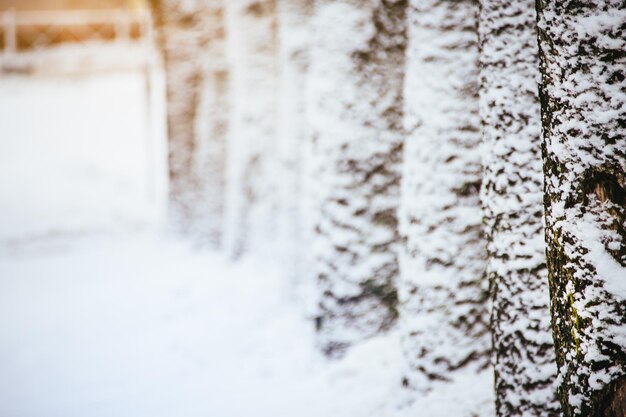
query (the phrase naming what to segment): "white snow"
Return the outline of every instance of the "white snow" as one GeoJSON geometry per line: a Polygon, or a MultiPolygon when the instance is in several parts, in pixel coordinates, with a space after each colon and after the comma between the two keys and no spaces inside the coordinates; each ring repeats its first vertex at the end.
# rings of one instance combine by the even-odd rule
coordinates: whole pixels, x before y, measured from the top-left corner
{"type": "Polygon", "coordinates": [[[311,338],[282,301],[278,277],[270,272],[263,273],[249,264],[235,267],[210,254],[192,251],[186,244],[162,240],[150,233],[62,242],[63,247],[47,246],[45,250],[9,250],[0,262],[0,416],[83,416],[87,415],[118,416],[245,416],[255,409],[275,410],[282,401],[291,408],[289,397],[298,396],[298,387],[293,387],[289,394],[283,390],[292,375],[304,375],[308,370],[307,351],[302,348],[311,338]]]}
{"type": "MultiPolygon", "coordinates": [[[[157,213],[163,207],[146,197],[150,190],[145,155],[146,111],[141,78],[135,73],[112,73],[70,78],[1,78],[0,88],[0,417],[173,417],[318,417],[322,416],[361,417],[449,416],[460,406],[458,387],[452,384],[418,401],[400,386],[405,365],[397,333],[373,339],[355,348],[341,361],[329,362],[315,350],[312,321],[306,319],[289,279],[278,273],[278,267],[250,258],[234,265],[217,253],[195,250],[190,243],[174,240],[160,233],[157,213]]],[[[165,175],[165,164],[155,165],[155,178],[165,175]]]]}
{"type": "MultiPolygon", "coordinates": [[[[598,228],[590,215],[584,215],[582,221],[572,226],[581,236],[585,236],[589,240],[588,247],[589,252],[586,255],[589,262],[595,267],[598,279],[604,282],[605,289],[615,296],[626,300],[626,268],[621,266],[606,250],[602,242],[603,235],[607,234],[607,232],[598,228]]],[[[614,247],[620,248],[620,243],[617,241],[612,241],[614,247]]]]}
{"type": "Polygon", "coordinates": [[[470,373],[416,401],[400,386],[404,363],[397,334],[372,339],[355,348],[342,361],[328,362],[314,350],[313,324],[304,319],[287,282],[274,267],[250,258],[234,265],[215,253],[193,249],[192,245],[145,230],[140,232],[42,240],[0,247],[0,415],[4,417],[74,417],[200,416],[233,417],[309,417],[330,416],[363,417],[453,416],[467,408],[460,400],[472,395],[458,390],[459,386],[472,387],[479,393],[488,382],[470,373]]]}
{"type": "MultiPolygon", "coordinates": [[[[88,230],[100,230],[121,225],[127,226],[155,222],[162,218],[165,205],[165,148],[164,125],[157,122],[162,115],[163,106],[148,89],[147,74],[135,69],[123,72],[101,73],[78,76],[49,75],[36,77],[0,76],[0,240],[13,239],[59,233],[81,233],[88,230]]],[[[155,76],[152,93],[158,93],[162,75],[155,76]]]]}
{"type": "MultiPolygon", "coordinates": [[[[340,360],[330,361],[319,353],[311,315],[317,300],[298,293],[283,250],[283,265],[277,265],[274,241],[294,232],[274,210],[290,198],[293,212],[298,209],[296,168],[323,177],[306,179],[314,189],[332,173],[332,198],[349,200],[350,210],[328,204],[326,215],[350,228],[332,228],[330,239],[305,242],[306,256],[335,257],[333,246],[346,246],[364,260],[357,267],[340,260],[349,274],[332,288],[336,295],[359,295],[358,284],[389,260],[388,254],[369,253],[368,246],[384,245],[396,237],[389,228],[373,228],[370,219],[352,215],[359,208],[382,212],[396,200],[381,194],[366,198],[345,190],[363,178],[331,172],[344,170],[337,145],[339,137],[355,160],[375,159],[377,154],[389,154],[397,136],[381,135],[380,111],[393,106],[394,90],[360,92],[359,81],[353,77],[351,53],[364,48],[375,28],[370,13],[340,2],[325,5],[316,18],[318,39],[334,47],[313,50],[312,83],[283,68],[282,86],[275,81],[276,52],[262,49],[270,40],[271,18],[251,19],[246,7],[261,3],[251,0],[229,2],[230,52],[236,64],[231,79],[236,104],[232,113],[230,208],[226,248],[233,252],[243,234],[250,235],[252,254],[237,261],[163,232],[167,174],[162,73],[132,67],[94,73],[92,67],[72,77],[39,73],[32,77],[0,75],[0,417],[465,417],[471,412],[482,417],[494,415],[493,371],[470,365],[453,372],[449,381],[433,381],[422,372],[424,390],[409,390],[402,386],[407,375],[419,344],[433,350],[432,374],[452,374],[441,358],[459,364],[471,349],[487,359],[488,338],[457,336],[447,327],[451,299],[460,300],[453,313],[458,317],[470,316],[479,288],[467,289],[472,277],[435,267],[427,271],[424,254],[446,263],[484,265],[478,240],[462,240],[458,231],[481,223],[477,195],[468,205],[459,204],[453,185],[472,184],[479,174],[478,132],[473,131],[443,142],[424,143],[423,132],[440,135],[439,130],[479,125],[475,105],[445,94],[450,86],[457,91],[465,77],[445,76],[446,62],[437,64],[439,73],[423,70],[435,79],[433,91],[423,88],[425,78],[410,65],[406,96],[423,110],[408,106],[407,130],[415,130],[407,144],[410,154],[441,153],[441,160],[429,159],[438,177],[417,200],[409,188],[404,222],[428,213],[428,219],[406,230],[411,250],[403,261],[416,289],[433,292],[431,304],[446,307],[436,314],[404,308],[403,328],[358,343],[340,360]],[[302,150],[304,168],[290,159],[297,145],[284,143],[305,113],[319,128],[317,143],[302,150]],[[458,221],[419,240],[428,226],[449,223],[450,204],[458,221]],[[269,198],[256,200],[249,214],[244,206],[248,187],[269,198]],[[314,106],[290,108],[290,96],[305,93],[314,106]],[[269,148],[277,154],[248,170],[257,156],[265,158],[269,148]],[[451,290],[434,292],[444,282],[451,290]],[[453,168],[441,168],[449,158],[453,168]],[[441,183],[450,188],[442,196],[441,183]],[[314,150],[325,157],[310,157],[314,150]]],[[[623,268],[611,260],[593,223],[575,226],[599,241],[588,248],[608,291],[623,298],[626,291],[623,268]]],[[[501,247],[532,253],[541,242],[527,240],[521,249],[509,235],[494,242],[501,247]]],[[[414,65],[421,56],[440,54],[434,43],[424,42],[408,51],[414,65]]],[[[474,42],[475,34],[468,30],[458,40],[455,34],[436,35],[443,44],[474,42]]],[[[281,59],[296,58],[288,53],[305,43],[304,32],[289,39],[281,59]]],[[[455,58],[455,65],[472,71],[477,51],[455,58]]],[[[307,225],[321,222],[312,202],[303,202],[307,225]]],[[[517,140],[511,160],[523,165],[527,146],[517,140]]],[[[406,174],[424,179],[424,166],[407,163],[406,174]]],[[[522,319],[504,326],[509,333],[523,331],[529,325],[522,319]]],[[[605,372],[593,376],[592,386],[601,388],[611,375],[605,372]]],[[[529,257],[510,263],[519,270],[537,263],[529,257]]],[[[368,180],[374,189],[387,183],[384,175],[374,175],[368,180]]],[[[594,358],[601,356],[595,346],[583,344],[584,354],[594,358]]],[[[205,0],[182,0],[182,7],[192,11],[205,0]]],[[[59,68],[76,66],[76,56],[59,51],[67,59],[59,68]]],[[[521,194],[528,207],[542,203],[536,196],[521,194]]],[[[511,78],[511,85],[522,89],[526,80],[511,78]]],[[[606,110],[594,116],[598,122],[613,115],[606,110]]],[[[323,191],[304,198],[330,199],[323,191]]],[[[459,20],[476,18],[459,9],[459,20]]],[[[208,131],[206,119],[199,121],[199,131],[208,131]]],[[[527,336],[541,344],[544,333],[527,336]]],[[[361,336],[342,330],[349,341],[361,336]]],[[[564,207],[553,208],[553,214],[566,214],[564,207]]],[[[512,151],[502,145],[496,152],[506,154],[512,151]]],[[[618,242],[608,242],[610,249],[619,250],[618,242]]],[[[515,204],[502,202],[503,212],[515,204]]],[[[614,338],[626,341],[626,331],[614,338]]],[[[510,400],[521,403],[521,395],[510,400]]]]}

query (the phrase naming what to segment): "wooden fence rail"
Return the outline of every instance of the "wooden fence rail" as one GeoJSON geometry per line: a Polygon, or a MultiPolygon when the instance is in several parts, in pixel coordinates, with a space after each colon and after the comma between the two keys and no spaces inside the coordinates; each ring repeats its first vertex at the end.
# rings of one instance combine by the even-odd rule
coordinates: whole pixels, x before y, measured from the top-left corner
{"type": "Polygon", "coordinates": [[[84,43],[92,41],[128,43],[142,43],[153,44],[153,29],[150,11],[133,11],[120,9],[118,10],[78,10],[56,11],[24,11],[8,10],[1,12],[2,50],[4,55],[18,54],[23,51],[42,48],[65,43],[84,43]]]}

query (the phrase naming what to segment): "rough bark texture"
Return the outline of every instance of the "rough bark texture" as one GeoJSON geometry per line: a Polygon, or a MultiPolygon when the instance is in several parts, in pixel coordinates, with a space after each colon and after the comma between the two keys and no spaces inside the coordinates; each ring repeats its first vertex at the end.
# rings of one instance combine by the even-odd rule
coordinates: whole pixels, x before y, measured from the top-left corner
{"type": "Polygon", "coordinates": [[[317,275],[321,297],[318,323],[320,348],[329,355],[339,355],[351,344],[390,328],[397,317],[395,281],[398,271],[396,248],[398,240],[396,211],[398,204],[401,154],[403,141],[402,124],[402,91],[405,37],[405,17],[406,1],[376,0],[319,0],[315,14],[310,100],[312,125],[317,139],[316,150],[323,161],[315,179],[320,183],[321,214],[316,237],[317,259],[317,275]]]}
{"type": "MultiPolygon", "coordinates": [[[[406,127],[410,132],[405,144],[400,228],[407,245],[401,262],[402,276],[400,297],[404,348],[409,367],[404,383],[420,391],[430,391],[440,381],[454,382],[458,371],[463,370],[479,372],[488,366],[490,353],[488,325],[488,282],[485,276],[486,258],[479,193],[481,174],[478,86],[477,1],[413,0],[409,9],[409,39],[405,93],[406,111],[406,127]]],[[[492,387],[486,387],[485,396],[492,397],[492,387]]],[[[468,407],[480,398],[470,398],[468,407]]],[[[468,415],[476,411],[468,409],[468,415]]]]}
{"type": "Polygon", "coordinates": [[[224,163],[226,148],[226,116],[228,112],[228,93],[226,85],[224,14],[222,0],[153,0],[160,42],[164,54],[167,83],[167,109],[170,181],[170,217],[182,231],[216,246],[220,241],[224,193],[224,163]]]}
{"type": "Polygon", "coordinates": [[[310,23],[313,12],[313,0],[278,0],[278,28],[280,43],[279,63],[280,67],[280,97],[278,139],[277,150],[280,166],[280,185],[279,189],[280,209],[278,235],[281,248],[281,265],[293,284],[298,298],[306,304],[305,310],[309,311],[314,292],[314,276],[311,269],[312,261],[310,254],[313,226],[307,191],[307,182],[313,174],[309,169],[310,150],[312,137],[306,113],[306,89],[310,58],[309,51],[311,34],[310,23]]]}
{"type": "Polygon", "coordinates": [[[546,235],[553,330],[559,368],[559,395],[565,416],[614,417],[626,415],[626,225],[626,6],[622,0],[588,1],[541,1],[537,2],[542,79],[541,92],[544,150],[546,235]]]}
{"type": "Polygon", "coordinates": [[[481,52],[481,113],[483,128],[483,178],[481,194],[484,209],[489,258],[487,268],[493,291],[493,308],[491,317],[496,397],[496,414],[502,417],[525,416],[547,417],[560,415],[558,400],[556,396],[556,361],[550,325],[548,284],[543,227],[543,176],[541,156],[540,115],[537,80],[539,72],[538,65],[536,18],[533,0],[512,2],[504,0],[481,0],[479,28],[481,52]]]}
{"type": "Polygon", "coordinates": [[[278,55],[276,5],[275,0],[230,0],[226,3],[227,15],[228,49],[231,74],[232,108],[230,122],[228,150],[227,205],[225,239],[225,249],[234,257],[249,251],[265,256],[275,254],[276,221],[278,200],[277,191],[278,173],[276,147],[278,100],[278,55]]]}

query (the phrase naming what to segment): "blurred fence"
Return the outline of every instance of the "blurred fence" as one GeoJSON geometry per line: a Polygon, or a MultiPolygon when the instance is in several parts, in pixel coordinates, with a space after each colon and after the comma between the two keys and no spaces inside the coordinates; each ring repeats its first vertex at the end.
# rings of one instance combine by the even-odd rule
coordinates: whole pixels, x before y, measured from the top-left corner
{"type": "Polygon", "coordinates": [[[29,11],[10,9],[0,12],[0,71],[5,72],[31,72],[60,67],[62,72],[81,70],[92,71],[96,68],[134,67],[148,65],[154,58],[154,35],[152,18],[149,10],[112,9],[102,10],[63,10],[29,11]]]}
{"type": "Polygon", "coordinates": [[[8,55],[31,50],[45,48],[55,45],[71,43],[112,42],[130,43],[137,42],[152,43],[153,37],[151,16],[149,11],[133,11],[122,9],[118,10],[81,10],[51,11],[23,11],[9,10],[2,12],[2,40],[1,44],[4,55],[8,55]]]}

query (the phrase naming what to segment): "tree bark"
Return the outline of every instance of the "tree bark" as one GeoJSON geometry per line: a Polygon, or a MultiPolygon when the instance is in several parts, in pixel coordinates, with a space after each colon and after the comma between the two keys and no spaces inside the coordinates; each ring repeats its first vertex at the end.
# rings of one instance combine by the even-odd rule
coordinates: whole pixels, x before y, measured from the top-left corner
{"type": "Polygon", "coordinates": [[[278,209],[277,187],[278,175],[276,149],[278,98],[278,54],[276,8],[276,0],[229,0],[226,4],[229,60],[231,71],[231,110],[228,152],[225,250],[235,258],[245,252],[252,252],[262,256],[275,255],[276,220],[278,209]]]}
{"type": "Polygon", "coordinates": [[[487,269],[493,292],[493,308],[491,318],[496,397],[496,414],[501,417],[530,416],[544,417],[561,415],[556,394],[556,361],[549,319],[549,294],[543,225],[543,177],[541,157],[540,112],[537,81],[539,60],[537,50],[536,14],[533,6],[534,0],[511,2],[503,0],[481,0],[479,28],[480,40],[481,87],[480,91],[483,132],[483,178],[481,196],[484,208],[488,255],[487,269]]]}
{"type": "Polygon", "coordinates": [[[340,356],[351,344],[389,329],[395,322],[397,315],[396,277],[398,273],[397,252],[398,239],[396,210],[398,205],[401,156],[403,142],[402,119],[402,90],[404,63],[406,1],[372,0],[320,0],[316,3],[310,96],[310,113],[316,142],[316,151],[321,159],[316,179],[319,183],[321,212],[315,244],[317,249],[316,273],[320,292],[320,316],[317,321],[320,347],[327,355],[340,356]]]}
{"type": "MultiPolygon", "coordinates": [[[[403,344],[408,363],[405,384],[422,392],[433,390],[442,382],[454,382],[460,370],[478,374],[489,365],[490,348],[488,326],[488,282],[485,276],[486,256],[479,191],[481,182],[480,129],[478,94],[478,46],[477,25],[478,3],[474,1],[413,0],[408,12],[409,32],[405,94],[406,127],[409,131],[405,146],[400,217],[400,229],[406,243],[401,262],[402,277],[400,292],[403,344]]],[[[468,398],[468,414],[481,412],[473,408],[492,402],[493,386],[486,386],[480,397],[468,398]]],[[[459,386],[459,396],[468,390],[459,386]]]]}
{"type": "Polygon", "coordinates": [[[626,26],[626,4],[620,0],[585,2],[575,0],[553,1],[539,0],[537,4],[542,81],[540,92],[542,109],[545,185],[545,209],[547,256],[551,297],[552,321],[559,373],[559,395],[564,414],[569,417],[626,416],[626,259],[626,26]]]}
{"type": "Polygon", "coordinates": [[[167,110],[170,181],[170,217],[179,230],[213,246],[220,244],[224,194],[224,161],[226,154],[226,116],[228,112],[226,83],[224,18],[222,0],[199,1],[163,0],[152,0],[158,28],[160,44],[164,55],[167,84],[167,110]]]}

